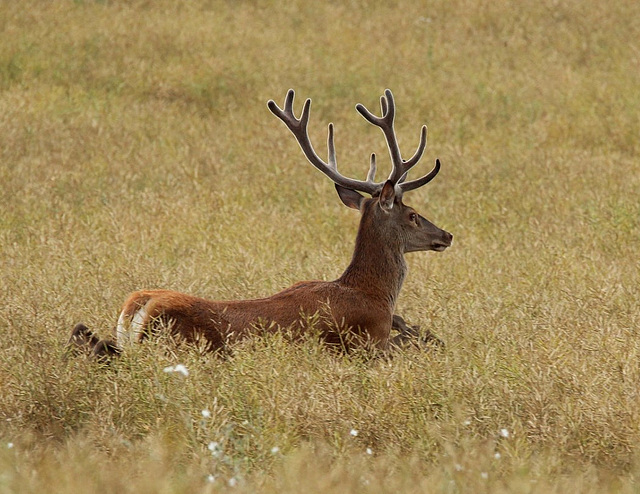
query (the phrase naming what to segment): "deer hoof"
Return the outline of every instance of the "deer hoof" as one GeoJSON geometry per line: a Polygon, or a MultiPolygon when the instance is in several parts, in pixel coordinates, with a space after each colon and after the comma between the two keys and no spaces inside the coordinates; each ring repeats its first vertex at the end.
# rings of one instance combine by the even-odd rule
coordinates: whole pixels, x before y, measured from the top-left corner
{"type": "Polygon", "coordinates": [[[116,343],[112,340],[103,339],[105,340],[99,340],[93,347],[91,353],[91,357],[95,358],[101,361],[107,361],[112,357],[119,356],[121,352],[116,343]]]}

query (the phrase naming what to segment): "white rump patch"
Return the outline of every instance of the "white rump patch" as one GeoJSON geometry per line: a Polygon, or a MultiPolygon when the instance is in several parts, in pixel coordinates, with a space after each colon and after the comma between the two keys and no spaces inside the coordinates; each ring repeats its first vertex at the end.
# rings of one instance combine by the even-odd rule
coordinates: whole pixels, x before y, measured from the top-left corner
{"type": "Polygon", "coordinates": [[[123,310],[119,316],[116,329],[117,343],[121,348],[127,344],[139,342],[142,334],[144,330],[145,324],[148,320],[148,314],[145,305],[137,310],[133,315],[129,321],[123,310]]]}
{"type": "Polygon", "coordinates": [[[123,310],[119,316],[117,323],[116,330],[116,340],[119,347],[122,348],[127,336],[127,330],[125,327],[125,315],[123,310]]]}

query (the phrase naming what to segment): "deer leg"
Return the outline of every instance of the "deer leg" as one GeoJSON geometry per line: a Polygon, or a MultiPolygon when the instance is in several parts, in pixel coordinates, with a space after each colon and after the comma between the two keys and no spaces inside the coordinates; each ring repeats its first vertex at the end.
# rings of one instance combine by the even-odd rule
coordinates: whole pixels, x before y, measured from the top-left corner
{"type": "Polygon", "coordinates": [[[409,326],[404,320],[401,316],[394,314],[392,322],[392,329],[396,329],[398,331],[403,334],[411,335],[417,337],[419,336],[419,331],[418,333],[419,326],[409,326]]]}
{"type": "Polygon", "coordinates": [[[115,356],[119,356],[121,352],[115,341],[107,339],[103,339],[98,341],[93,347],[91,353],[91,357],[95,358],[101,361],[105,361],[115,356]]]}
{"type": "Polygon", "coordinates": [[[401,316],[394,314],[391,327],[399,332],[395,337],[391,338],[390,343],[392,347],[403,347],[409,344],[417,344],[419,336],[419,327],[408,325],[401,316]]]}
{"type": "Polygon", "coordinates": [[[90,351],[97,344],[99,340],[87,326],[79,322],[74,328],[68,341],[67,346],[69,350],[76,351],[78,350],[83,351],[90,351]]]}
{"type": "Polygon", "coordinates": [[[390,344],[395,347],[403,347],[409,344],[413,344],[417,346],[423,346],[420,344],[425,344],[434,345],[438,347],[445,347],[444,342],[436,336],[429,330],[426,330],[425,336],[420,340],[419,326],[409,326],[400,315],[393,314],[392,329],[399,331],[399,334],[390,340],[390,344]]]}
{"type": "Polygon", "coordinates": [[[82,351],[99,360],[103,360],[110,357],[120,355],[120,350],[114,341],[105,339],[101,341],[85,324],[79,323],[74,328],[69,339],[67,346],[71,351],[82,351]]]}
{"type": "Polygon", "coordinates": [[[426,330],[425,334],[421,341],[422,344],[431,345],[435,346],[439,348],[444,348],[446,343],[429,330],[426,330]]]}

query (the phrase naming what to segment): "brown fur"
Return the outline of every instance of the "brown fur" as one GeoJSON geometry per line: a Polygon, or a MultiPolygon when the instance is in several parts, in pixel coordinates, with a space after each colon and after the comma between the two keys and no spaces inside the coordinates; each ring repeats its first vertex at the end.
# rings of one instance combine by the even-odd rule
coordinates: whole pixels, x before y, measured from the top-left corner
{"type": "Polygon", "coordinates": [[[236,301],[212,301],[177,292],[162,290],[147,290],[135,292],[129,296],[123,307],[125,314],[132,316],[139,307],[145,306],[148,316],[145,322],[146,326],[159,319],[171,326],[173,333],[191,342],[203,339],[214,349],[223,347],[226,343],[237,341],[259,327],[263,330],[291,329],[294,335],[299,335],[307,329],[308,322],[317,315],[314,326],[328,342],[336,343],[340,342],[340,330],[347,328],[366,328],[368,337],[378,343],[387,340],[391,327],[391,314],[356,289],[343,286],[337,282],[324,282],[316,281],[298,283],[268,298],[236,301]]]}

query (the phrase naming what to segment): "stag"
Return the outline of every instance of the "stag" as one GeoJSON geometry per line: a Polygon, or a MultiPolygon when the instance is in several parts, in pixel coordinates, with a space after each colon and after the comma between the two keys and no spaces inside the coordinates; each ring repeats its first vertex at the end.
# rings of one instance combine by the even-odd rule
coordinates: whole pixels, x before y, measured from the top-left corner
{"type": "Polygon", "coordinates": [[[407,174],[423,156],[427,139],[427,127],[422,125],[419,144],[413,156],[405,161],[402,157],[394,128],[396,106],[392,93],[388,88],[380,99],[381,116],[375,115],[359,103],[356,108],[366,121],[382,130],[389,152],[392,168],[387,180],[375,182],[376,156],[372,153],[367,178],[363,181],[343,176],[337,169],[333,123],[328,126],[328,162],[323,161],[314,150],[307,131],[311,100],[305,100],[300,118],[294,115],[294,91],[289,89],[282,109],[271,99],[267,106],[291,131],[308,161],[333,181],[341,201],[347,206],[360,212],[361,217],[351,262],[340,277],[334,281],[303,281],[267,298],[245,300],[213,301],[169,290],[143,290],[132,293],[124,303],[115,328],[115,339],[100,340],[82,323],[73,329],[71,344],[88,348],[96,356],[118,354],[129,342],[140,342],[161,328],[168,328],[171,334],[189,342],[201,342],[209,350],[220,349],[260,329],[264,331],[287,330],[299,336],[313,327],[327,343],[345,345],[369,344],[383,350],[414,340],[418,334],[417,327],[410,326],[394,312],[407,269],[404,254],[417,251],[443,251],[452,244],[452,235],[436,226],[403,202],[403,194],[429,183],[441,169],[437,159],[434,168],[424,176],[408,181],[407,174]],[[399,334],[391,338],[392,329],[398,330],[399,334]]]}

